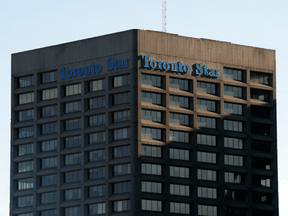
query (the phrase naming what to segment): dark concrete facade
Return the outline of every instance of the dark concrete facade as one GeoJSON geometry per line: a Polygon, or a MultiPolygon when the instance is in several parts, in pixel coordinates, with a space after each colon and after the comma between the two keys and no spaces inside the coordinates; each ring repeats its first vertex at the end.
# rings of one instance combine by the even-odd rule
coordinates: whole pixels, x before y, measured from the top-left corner
{"type": "Polygon", "coordinates": [[[130,30],[124,32],[18,53],[12,55],[11,130],[12,135],[11,150],[11,215],[31,216],[24,214],[29,213],[38,216],[45,210],[56,209],[57,215],[65,215],[65,209],[72,206],[79,206],[82,216],[90,215],[87,207],[92,204],[105,203],[106,215],[175,215],[171,211],[173,202],[187,204],[189,208],[188,215],[198,215],[198,205],[217,207],[217,215],[247,215],[278,216],[277,140],[276,125],[276,76],[275,51],[211,40],[190,38],[166,33],[138,30],[130,30]],[[191,66],[199,62],[211,68],[221,68],[220,78],[209,78],[195,75],[195,70],[187,74],[149,69],[143,67],[142,54],[151,55],[151,59],[173,62],[182,62],[191,66]],[[90,65],[93,63],[102,65],[102,72],[63,79],[59,68],[67,66],[69,70],[90,65]],[[149,193],[141,192],[141,181],[145,181],[161,183],[162,193],[149,193]],[[125,59],[129,58],[128,67],[107,71],[107,58],[125,59]],[[170,148],[189,150],[189,161],[170,159],[169,152],[170,148]],[[141,155],[142,145],[161,146],[161,157],[145,156],[141,155]],[[161,87],[141,84],[141,74],[155,75],[161,77],[161,87]],[[140,119],[143,109],[160,111],[162,116],[161,122],[140,119]],[[161,165],[161,175],[141,174],[141,163],[161,165]],[[177,184],[189,186],[189,196],[170,195],[170,184],[177,184]],[[157,93],[161,95],[161,104],[154,104],[141,101],[141,92],[157,93]],[[141,136],[142,127],[161,129],[161,139],[157,140],[141,136]],[[189,90],[185,91],[169,87],[169,78],[188,80],[189,90]],[[183,167],[189,169],[189,178],[170,177],[170,166],[183,167]],[[153,211],[141,210],[141,200],[161,201],[161,210],[153,211]],[[189,98],[189,109],[170,105],[170,95],[189,98]],[[131,120],[119,123],[113,122],[113,113],[122,110],[131,110],[131,120]],[[197,134],[212,135],[216,137],[217,145],[213,146],[197,144],[197,134]],[[217,171],[217,181],[198,180],[198,169],[217,171]],[[224,68],[241,69],[243,79],[239,81],[223,77],[224,68]],[[197,116],[210,117],[216,120],[216,128],[202,128],[197,125],[197,116]],[[94,180],[88,180],[88,169],[105,167],[106,173],[105,178],[94,180]],[[113,183],[130,181],[131,188],[129,193],[113,194],[113,183]],[[202,163],[197,160],[197,152],[216,153],[217,163],[202,163]],[[131,156],[119,158],[113,157],[113,147],[130,145],[131,156]],[[243,115],[227,114],[224,107],[225,102],[243,105],[243,115]],[[105,196],[88,198],[88,187],[105,184],[105,196]],[[73,183],[64,183],[63,176],[65,172],[81,170],[81,180],[73,183]],[[224,137],[243,139],[243,149],[228,148],[224,146],[224,137]],[[208,198],[198,197],[197,187],[216,188],[217,198],[208,198]],[[243,123],[243,131],[239,132],[224,130],[224,120],[231,120],[243,123]],[[216,103],[216,111],[209,111],[197,108],[197,99],[207,99],[216,103]],[[184,114],[189,116],[189,125],[170,123],[170,113],[184,114]],[[81,112],[65,114],[64,103],[81,100],[81,112]],[[211,94],[197,91],[198,81],[215,84],[217,93],[211,94]],[[187,132],[189,137],[189,143],[171,141],[170,131],[187,132]],[[43,187],[40,183],[41,176],[57,173],[57,185],[43,187]],[[113,77],[130,74],[130,85],[113,88],[113,77]],[[93,162],[87,160],[89,151],[105,149],[105,160],[93,162]],[[115,165],[131,163],[131,174],[115,176],[113,170],[115,165]],[[113,130],[130,127],[131,138],[115,141],[113,130]],[[81,130],[67,131],[64,126],[65,120],[81,118],[81,130]],[[266,74],[269,78],[269,85],[251,82],[250,76],[251,72],[266,74]],[[243,96],[239,98],[224,94],[224,85],[241,87],[243,96]],[[64,138],[81,135],[81,146],[65,149],[64,138]],[[64,190],[81,188],[81,198],[69,201],[64,199],[64,190]],[[103,113],[106,120],[103,126],[89,127],[89,117],[103,113]],[[93,145],[89,144],[89,133],[105,132],[105,142],[93,145]],[[114,105],[114,94],[130,92],[130,103],[114,105]],[[105,107],[89,110],[89,99],[105,96],[105,107]],[[41,108],[57,104],[57,116],[41,118],[41,108]],[[81,164],[65,166],[65,155],[81,153],[81,164]],[[41,152],[40,142],[57,139],[57,150],[41,152]],[[41,74],[58,70],[57,82],[41,83],[41,74]],[[225,155],[231,155],[243,158],[243,166],[234,166],[225,164],[225,155]],[[115,212],[114,201],[130,200],[130,211],[115,212]],[[89,81],[104,79],[105,89],[93,92],[89,92],[89,81]],[[41,205],[41,193],[56,192],[57,196],[56,202],[41,205]],[[42,124],[57,122],[57,133],[41,135],[42,124]],[[57,167],[42,170],[42,159],[57,156],[57,167]],[[81,84],[81,94],[65,96],[65,87],[74,84],[81,84]],[[34,75],[34,86],[19,88],[19,78],[34,75]],[[34,109],[34,120],[19,122],[19,112],[34,109]],[[33,188],[18,190],[18,179],[33,178],[33,188]],[[231,183],[225,182],[225,172],[233,172],[241,175],[241,182],[231,183]],[[42,91],[57,87],[57,98],[43,101],[42,91]],[[34,126],[34,136],[18,139],[19,129],[34,126]],[[34,153],[19,156],[18,146],[33,143],[34,153]],[[19,100],[20,95],[34,91],[34,102],[20,105],[19,100]],[[19,172],[19,163],[32,160],[35,170],[27,172],[19,172]],[[25,207],[18,207],[18,198],[33,195],[33,205],[25,207]],[[267,100],[253,99],[251,90],[263,90],[269,95],[267,100]],[[252,116],[251,106],[268,110],[269,116],[252,116]],[[254,133],[254,127],[262,124],[269,126],[269,133],[254,133]],[[269,144],[268,150],[264,151],[259,147],[253,147],[252,142],[269,144]],[[269,183],[265,185],[255,183],[254,178],[269,179],[269,183]],[[267,162],[266,169],[257,167],[261,161],[267,162]],[[227,198],[225,190],[234,191],[231,199],[227,198]],[[241,194],[241,199],[237,200],[237,193],[241,194]]]}

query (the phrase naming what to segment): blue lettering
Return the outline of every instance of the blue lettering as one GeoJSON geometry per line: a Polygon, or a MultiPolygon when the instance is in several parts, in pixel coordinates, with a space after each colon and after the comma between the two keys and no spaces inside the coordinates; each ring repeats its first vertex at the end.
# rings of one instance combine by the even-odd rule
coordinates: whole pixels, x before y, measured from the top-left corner
{"type": "Polygon", "coordinates": [[[79,70],[77,69],[73,69],[73,78],[77,77],[76,76],[76,72],[79,70]]]}
{"type": "Polygon", "coordinates": [[[202,64],[203,65],[202,63],[197,63],[196,66],[196,74],[201,75],[203,74],[202,64]]]}
{"type": "Polygon", "coordinates": [[[129,59],[130,58],[126,58],[125,60],[125,64],[124,67],[127,68],[128,68],[128,64],[127,63],[129,59]]]}
{"type": "Polygon", "coordinates": [[[84,72],[82,67],[79,67],[78,70],[78,76],[82,76],[84,72]],[[80,71],[81,71],[81,72],[80,73],[80,71]]]}
{"type": "Polygon", "coordinates": [[[69,80],[72,76],[72,71],[71,70],[67,70],[66,75],[66,76],[69,80]]]}
{"type": "Polygon", "coordinates": [[[147,55],[143,54],[142,57],[143,60],[144,58],[145,62],[145,63],[143,67],[145,68],[149,68],[148,61],[149,59],[150,61],[151,55],[147,55]]]}
{"type": "Polygon", "coordinates": [[[118,69],[116,63],[117,65],[117,59],[115,57],[114,62],[114,69],[117,70],[118,69]]]}
{"type": "Polygon", "coordinates": [[[123,60],[119,60],[118,63],[118,68],[120,69],[124,68],[123,65],[123,60]]]}
{"type": "Polygon", "coordinates": [[[208,76],[208,68],[206,64],[204,67],[205,75],[208,76]]]}
{"type": "Polygon", "coordinates": [[[178,72],[178,64],[174,62],[172,63],[171,64],[171,71],[178,72]]]}
{"type": "Polygon", "coordinates": [[[190,73],[190,66],[187,64],[185,64],[183,68],[185,73],[190,73]]]}
{"type": "Polygon", "coordinates": [[[90,66],[86,66],[85,68],[84,66],[84,75],[89,75],[90,73],[90,66]]]}
{"type": "Polygon", "coordinates": [[[100,64],[96,64],[95,69],[96,69],[96,73],[102,72],[101,71],[101,65],[100,64]]]}
{"type": "Polygon", "coordinates": [[[91,73],[94,74],[95,74],[94,66],[95,66],[93,62],[91,65],[91,73]]]}
{"type": "Polygon", "coordinates": [[[163,66],[166,71],[168,71],[170,68],[170,64],[167,60],[166,62],[164,62],[163,66]],[[168,66],[167,67],[167,65],[168,65],[168,66]]]}
{"type": "Polygon", "coordinates": [[[108,67],[107,65],[107,71],[109,71],[113,70],[113,58],[109,58],[107,59],[107,63],[108,67]]]}
{"type": "Polygon", "coordinates": [[[182,72],[183,72],[182,68],[183,64],[181,60],[179,63],[179,71],[182,72]]]}
{"type": "Polygon", "coordinates": [[[217,77],[221,76],[219,74],[221,70],[220,69],[216,69],[217,75],[217,77]]]}
{"type": "Polygon", "coordinates": [[[215,72],[214,68],[210,68],[210,73],[208,74],[212,77],[217,77],[215,76],[215,72]]]}
{"type": "Polygon", "coordinates": [[[153,69],[156,69],[157,67],[157,61],[156,60],[152,60],[150,64],[153,69]]]}
{"type": "Polygon", "coordinates": [[[160,65],[164,62],[163,61],[159,61],[158,64],[158,69],[162,70],[160,69],[162,69],[162,65],[160,65]]]}
{"type": "Polygon", "coordinates": [[[62,75],[61,79],[64,80],[65,80],[65,70],[67,70],[67,67],[63,67],[59,69],[62,74],[62,75]]]}

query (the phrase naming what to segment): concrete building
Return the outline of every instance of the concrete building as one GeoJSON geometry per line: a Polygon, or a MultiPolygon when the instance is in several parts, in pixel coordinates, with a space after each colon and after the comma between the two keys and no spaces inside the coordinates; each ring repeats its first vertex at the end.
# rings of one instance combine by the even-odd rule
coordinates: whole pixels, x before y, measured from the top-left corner
{"type": "Polygon", "coordinates": [[[278,216],[277,140],[276,125],[276,76],[275,51],[205,39],[197,39],[159,32],[139,30],[131,30],[113,34],[12,54],[11,130],[12,134],[11,159],[11,216],[34,216],[153,215],[246,216],[278,216]]]}

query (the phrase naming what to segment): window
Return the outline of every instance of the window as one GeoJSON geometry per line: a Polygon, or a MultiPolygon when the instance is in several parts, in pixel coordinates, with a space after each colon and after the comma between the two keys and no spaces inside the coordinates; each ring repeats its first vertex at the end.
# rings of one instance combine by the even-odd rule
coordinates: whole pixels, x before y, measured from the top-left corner
{"type": "Polygon", "coordinates": [[[244,166],[243,163],[243,157],[241,156],[229,155],[225,154],[224,157],[224,163],[225,165],[240,166],[244,166]]]}
{"type": "Polygon", "coordinates": [[[162,184],[157,182],[153,182],[143,181],[141,183],[141,190],[142,192],[151,193],[156,193],[161,194],[162,192],[162,184]]]}
{"type": "Polygon", "coordinates": [[[130,137],[130,128],[124,128],[120,129],[117,129],[113,131],[113,140],[118,140],[129,139],[130,137]]]}
{"type": "Polygon", "coordinates": [[[214,101],[202,99],[197,99],[197,109],[201,109],[209,111],[216,112],[216,102],[214,101]]]}
{"type": "Polygon", "coordinates": [[[200,162],[208,163],[212,163],[216,164],[217,163],[216,159],[217,161],[216,157],[216,153],[203,152],[199,151],[197,153],[197,161],[200,162]]]}
{"type": "Polygon", "coordinates": [[[266,124],[260,123],[251,122],[251,133],[254,134],[265,136],[270,136],[270,125],[266,124]]]}
{"type": "Polygon", "coordinates": [[[55,209],[51,210],[41,211],[40,216],[57,216],[57,211],[58,210],[55,209]]]}
{"type": "Polygon", "coordinates": [[[89,99],[89,109],[93,109],[105,107],[105,96],[104,96],[102,97],[101,97],[89,99]]]}
{"type": "Polygon", "coordinates": [[[157,157],[161,158],[161,147],[157,146],[143,145],[142,144],[142,148],[141,155],[144,156],[153,157],[157,157]]]}
{"type": "Polygon", "coordinates": [[[170,177],[188,178],[189,178],[189,168],[182,167],[170,166],[170,177]]]}
{"type": "Polygon", "coordinates": [[[224,112],[231,114],[233,114],[242,115],[243,113],[243,105],[239,104],[230,103],[226,102],[224,102],[224,112]]]}
{"type": "Polygon", "coordinates": [[[200,127],[215,129],[216,129],[216,118],[212,118],[208,117],[197,116],[197,126],[200,127]]]}
{"type": "Polygon", "coordinates": [[[130,110],[123,110],[125,111],[114,112],[113,115],[113,122],[122,122],[130,120],[130,110]]]}
{"type": "Polygon", "coordinates": [[[113,148],[113,158],[117,158],[126,157],[130,156],[130,146],[119,146],[121,147],[117,147],[113,148]]]}
{"type": "Polygon", "coordinates": [[[98,197],[105,196],[105,185],[97,185],[99,186],[95,186],[89,187],[89,192],[88,197],[98,197]]]}
{"type": "Polygon", "coordinates": [[[251,140],[251,147],[252,151],[257,151],[270,152],[271,150],[271,143],[269,142],[255,140],[251,140]]]}
{"type": "Polygon", "coordinates": [[[103,80],[98,80],[89,82],[89,91],[91,92],[95,91],[104,90],[105,88],[105,79],[101,79],[103,80]]]}
{"type": "Polygon", "coordinates": [[[150,200],[142,199],[142,204],[141,206],[143,207],[141,207],[143,211],[149,211],[162,212],[162,201],[152,200],[150,200]]]}
{"type": "Polygon", "coordinates": [[[243,123],[239,121],[228,120],[224,120],[224,130],[226,130],[238,132],[243,132],[243,123]]]}
{"type": "Polygon", "coordinates": [[[26,196],[18,197],[18,206],[16,207],[24,207],[33,206],[33,195],[28,195],[30,196],[26,196]]]}
{"type": "Polygon", "coordinates": [[[93,162],[98,161],[105,160],[105,149],[101,149],[101,150],[90,151],[89,154],[89,162],[93,162]]]}
{"type": "Polygon", "coordinates": [[[204,145],[212,146],[216,146],[217,144],[216,136],[214,135],[201,134],[197,134],[197,144],[204,145]]]}
{"type": "Polygon", "coordinates": [[[190,90],[189,89],[189,82],[188,80],[173,78],[170,77],[169,80],[169,86],[170,88],[174,88],[186,91],[190,90]]]}
{"type": "Polygon", "coordinates": [[[225,189],[225,200],[232,200],[245,202],[246,200],[246,193],[245,191],[230,189],[225,189]]]}
{"type": "Polygon", "coordinates": [[[54,140],[50,140],[41,142],[41,151],[43,152],[57,150],[57,141],[56,139],[54,140]]]}
{"type": "Polygon", "coordinates": [[[52,174],[52,175],[41,176],[41,186],[47,186],[56,185],[57,183],[57,176],[56,174],[52,174]]]}
{"type": "Polygon", "coordinates": [[[105,178],[105,167],[99,167],[97,168],[89,169],[88,175],[88,179],[90,180],[95,179],[105,178]]]}
{"type": "Polygon", "coordinates": [[[41,169],[46,169],[53,168],[57,167],[57,157],[53,157],[49,158],[45,158],[41,160],[41,169]]]}
{"type": "Polygon", "coordinates": [[[74,95],[81,94],[81,84],[76,84],[72,85],[69,85],[65,87],[65,96],[69,96],[74,95]]]}
{"type": "Polygon", "coordinates": [[[172,113],[170,112],[169,116],[170,122],[170,123],[181,124],[179,125],[189,126],[189,115],[184,114],[172,113]]]}
{"type": "Polygon", "coordinates": [[[64,200],[72,200],[81,199],[81,190],[82,189],[79,188],[75,189],[65,190],[64,196],[64,200]]]}
{"type": "Polygon", "coordinates": [[[113,82],[114,80],[113,84],[113,87],[119,87],[123,86],[130,85],[130,76],[129,74],[127,75],[118,76],[114,77],[113,82]]]}
{"type": "Polygon", "coordinates": [[[171,202],[170,203],[170,213],[185,214],[190,214],[190,204],[185,203],[171,202]]]}
{"type": "MultiPolygon", "coordinates": [[[[244,216],[246,215],[246,211],[245,209],[230,207],[225,207],[225,214],[229,216],[237,215],[238,216],[244,216]]],[[[252,215],[260,215],[262,214],[258,213],[255,214],[253,211],[252,215]]]]}
{"type": "Polygon", "coordinates": [[[81,111],[81,101],[77,101],[73,102],[65,103],[65,111],[66,115],[68,113],[78,112],[81,111]]]}
{"type": "Polygon", "coordinates": [[[251,91],[250,98],[252,99],[256,99],[262,101],[269,102],[270,100],[270,91],[257,89],[252,89],[251,87],[250,93],[251,91]]]}
{"type": "Polygon", "coordinates": [[[217,216],[217,207],[215,206],[202,205],[198,205],[198,216],[217,216]]]}
{"type": "Polygon", "coordinates": [[[96,203],[98,204],[94,204],[88,205],[88,215],[98,215],[105,214],[106,212],[106,207],[105,203],[96,203]]]}
{"type": "Polygon", "coordinates": [[[202,187],[198,187],[198,197],[203,198],[217,199],[217,189],[213,188],[202,187]]]}
{"type": "Polygon", "coordinates": [[[224,137],[224,147],[228,148],[243,149],[243,139],[236,138],[224,137]]]}
{"type": "Polygon", "coordinates": [[[50,193],[45,193],[41,194],[41,204],[55,203],[57,200],[57,195],[56,193],[58,192],[48,192],[50,193]]]}
{"type": "Polygon", "coordinates": [[[125,92],[127,93],[114,94],[113,97],[113,105],[118,105],[128,103],[130,103],[130,92],[125,92]]]}
{"type": "Polygon", "coordinates": [[[265,176],[253,175],[252,176],[252,184],[257,186],[270,187],[271,187],[271,181],[272,177],[265,176]]]}
{"type": "Polygon", "coordinates": [[[81,216],[81,207],[79,206],[75,206],[77,207],[70,207],[64,208],[65,215],[63,216],[73,216],[71,215],[76,216],[81,216]]]}
{"type": "Polygon", "coordinates": [[[42,117],[46,117],[57,116],[57,105],[53,105],[53,106],[42,107],[42,117]]]}
{"type": "Polygon", "coordinates": [[[217,181],[217,171],[211,170],[198,169],[197,172],[197,179],[200,180],[215,181],[217,181]]]}
{"type": "Polygon", "coordinates": [[[153,164],[142,163],[141,168],[141,173],[143,174],[158,175],[162,175],[162,169],[161,165],[153,164]]]}
{"type": "Polygon", "coordinates": [[[172,184],[170,184],[170,194],[173,195],[188,196],[190,196],[190,187],[186,185],[172,184]]]}
{"type": "Polygon", "coordinates": [[[34,75],[29,75],[31,76],[20,77],[18,81],[19,81],[19,88],[31,86],[35,85],[34,84],[34,75]]]}
{"type": "Polygon", "coordinates": [[[252,82],[266,85],[270,85],[270,83],[269,74],[265,73],[255,72],[250,72],[250,82],[252,82]]]}
{"type": "MultiPolygon", "coordinates": [[[[24,213],[23,214],[19,214],[16,216],[33,216],[33,213],[24,213]]],[[[42,216],[42,215],[41,214],[41,216],[42,216]]],[[[45,214],[45,216],[46,216],[46,215],[45,214]]],[[[49,214],[49,216],[50,216],[50,215],[49,214]]],[[[54,215],[53,214],[53,216],[54,216],[54,215]]]]}
{"type": "Polygon", "coordinates": [[[57,88],[54,88],[52,89],[43,90],[42,92],[42,100],[48,100],[57,98],[57,88]]]}
{"type": "Polygon", "coordinates": [[[161,83],[162,85],[161,80],[161,76],[150,75],[146,74],[141,74],[141,84],[149,85],[157,87],[161,87],[160,88],[162,87],[161,83]]]}
{"type": "Polygon", "coordinates": [[[74,136],[72,137],[68,137],[64,139],[64,148],[71,148],[81,146],[81,136],[74,136]]]}
{"type": "Polygon", "coordinates": [[[32,103],[34,102],[34,92],[29,92],[31,93],[20,94],[19,97],[19,102],[18,100],[19,105],[23,104],[32,103]]]}
{"type": "Polygon", "coordinates": [[[22,179],[18,180],[18,188],[16,189],[21,190],[29,189],[33,188],[33,178],[25,178],[27,179],[22,179]]]}
{"type": "Polygon", "coordinates": [[[81,171],[74,171],[70,172],[66,172],[64,178],[64,182],[67,183],[77,182],[81,181],[81,171]]]}
{"type": "Polygon", "coordinates": [[[197,81],[197,90],[198,92],[202,92],[215,95],[216,93],[216,84],[212,83],[208,83],[197,81]]]}
{"type": "Polygon", "coordinates": [[[170,151],[170,159],[184,160],[189,161],[189,150],[178,149],[170,148],[169,153],[170,151]]]}
{"type": "Polygon", "coordinates": [[[143,110],[142,108],[141,113],[141,119],[146,120],[148,120],[156,122],[160,122],[160,123],[162,122],[161,113],[160,111],[147,110],[143,110]]]}
{"type": "Polygon", "coordinates": [[[41,125],[42,126],[41,129],[41,134],[43,135],[47,134],[56,133],[57,131],[57,122],[52,122],[54,123],[49,123],[41,125]]]}
{"type": "Polygon", "coordinates": [[[68,165],[81,164],[81,153],[77,153],[75,154],[65,155],[65,165],[68,165]]]}
{"type": "Polygon", "coordinates": [[[113,212],[119,212],[130,211],[130,200],[122,200],[120,201],[114,201],[113,204],[113,212]]]}
{"type": "Polygon", "coordinates": [[[105,125],[105,114],[100,114],[98,115],[90,116],[89,119],[89,125],[90,127],[94,126],[98,126],[105,125]]]}
{"type": "Polygon", "coordinates": [[[98,133],[89,134],[89,144],[96,144],[105,142],[105,132],[96,132],[98,133]]]}
{"type": "Polygon", "coordinates": [[[43,73],[42,75],[42,83],[45,83],[57,81],[57,71],[54,71],[52,72],[43,73]]]}
{"type": "Polygon", "coordinates": [[[32,142],[31,144],[19,145],[18,148],[18,156],[21,156],[29,154],[33,154],[34,152],[34,145],[32,142]]]}
{"type": "Polygon", "coordinates": [[[161,94],[159,93],[142,92],[141,92],[141,101],[144,102],[160,105],[162,104],[161,99],[161,94]]]}
{"type": "Polygon", "coordinates": [[[162,138],[161,129],[151,128],[142,127],[141,131],[142,133],[142,138],[146,138],[158,140],[162,140],[162,138]]]}
{"type": "Polygon", "coordinates": [[[251,115],[251,116],[263,118],[270,118],[270,109],[272,109],[268,107],[258,106],[251,105],[250,107],[251,115]]]}
{"type": "Polygon", "coordinates": [[[224,95],[231,96],[239,98],[243,98],[243,88],[239,87],[233,86],[224,85],[224,95]]]}
{"type": "Polygon", "coordinates": [[[22,162],[19,162],[18,165],[18,173],[33,171],[34,169],[34,165],[33,161],[26,161],[22,162]]]}
{"type": "Polygon", "coordinates": [[[120,182],[118,183],[114,183],[113,186],[113,194],[118,194],[129,193],[130,191],[130,182],[120,182]]]}
{"type": "Polygon", "coordinates": [[[233,183],[238,184],[243,183],[244,179],[242,175],[239,173],[229,172],[225,172],[225,182],[229,183],[233,183]]]}
{"type": "Polygon", "coordinates": [[[224,68],[223,73],[225,78],[232,79],[238,81],[243,81],[243,71],[238,69],[234,69],[224,68]]]}
{"type": "Polygon", "coordinates": [[[33,120],[34,118],[34,109],[30,109],[32,110],[28,110],[20,111],[18,114],[18,121],[24,121],[33,120]]]}
{"type": "Polygon", "coordinates": [[[178,142],[189,143],[189,133],[187,132],[174,131],[170,130],[170,135],[169,137],[170,141],[178,142]]]}
{"type": "Polygon", "coordinates": [[[118,165],[114,165],[113,168],[113,176],[117,176],[126,175],[130,174],[130,164],[122,164],[118,165]]]}
{"type": "Polygon", "coordinates": [[[170,102],[170,106],[176,106],[184,108],[189,108],[189,98],[187,97],[176,96],[170,95],[169,98],[170,102]]]}
{"type": "Polygon", "coordinates": [[[77,119],[66,120],[65,123],[65,130],[67,131],[72,130],[76,130],[81,128],[81,118],[79,118],[77,119]]]}

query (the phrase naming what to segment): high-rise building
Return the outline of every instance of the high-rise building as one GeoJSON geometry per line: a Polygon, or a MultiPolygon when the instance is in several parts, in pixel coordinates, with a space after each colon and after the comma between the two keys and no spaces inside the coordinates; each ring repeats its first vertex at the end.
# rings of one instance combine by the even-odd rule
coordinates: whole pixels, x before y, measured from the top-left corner
{"type": "Polygon", "coordinates": [[[205,39],[199,39],[158,32],[139,30],[131,30],[122,32],[28,51],[12,54],[11,131],[11,216],[57,216],[137,215],[260,216],[278,216],[277,142],[276,125],[276,76],[275,51],[205,39]]]}

